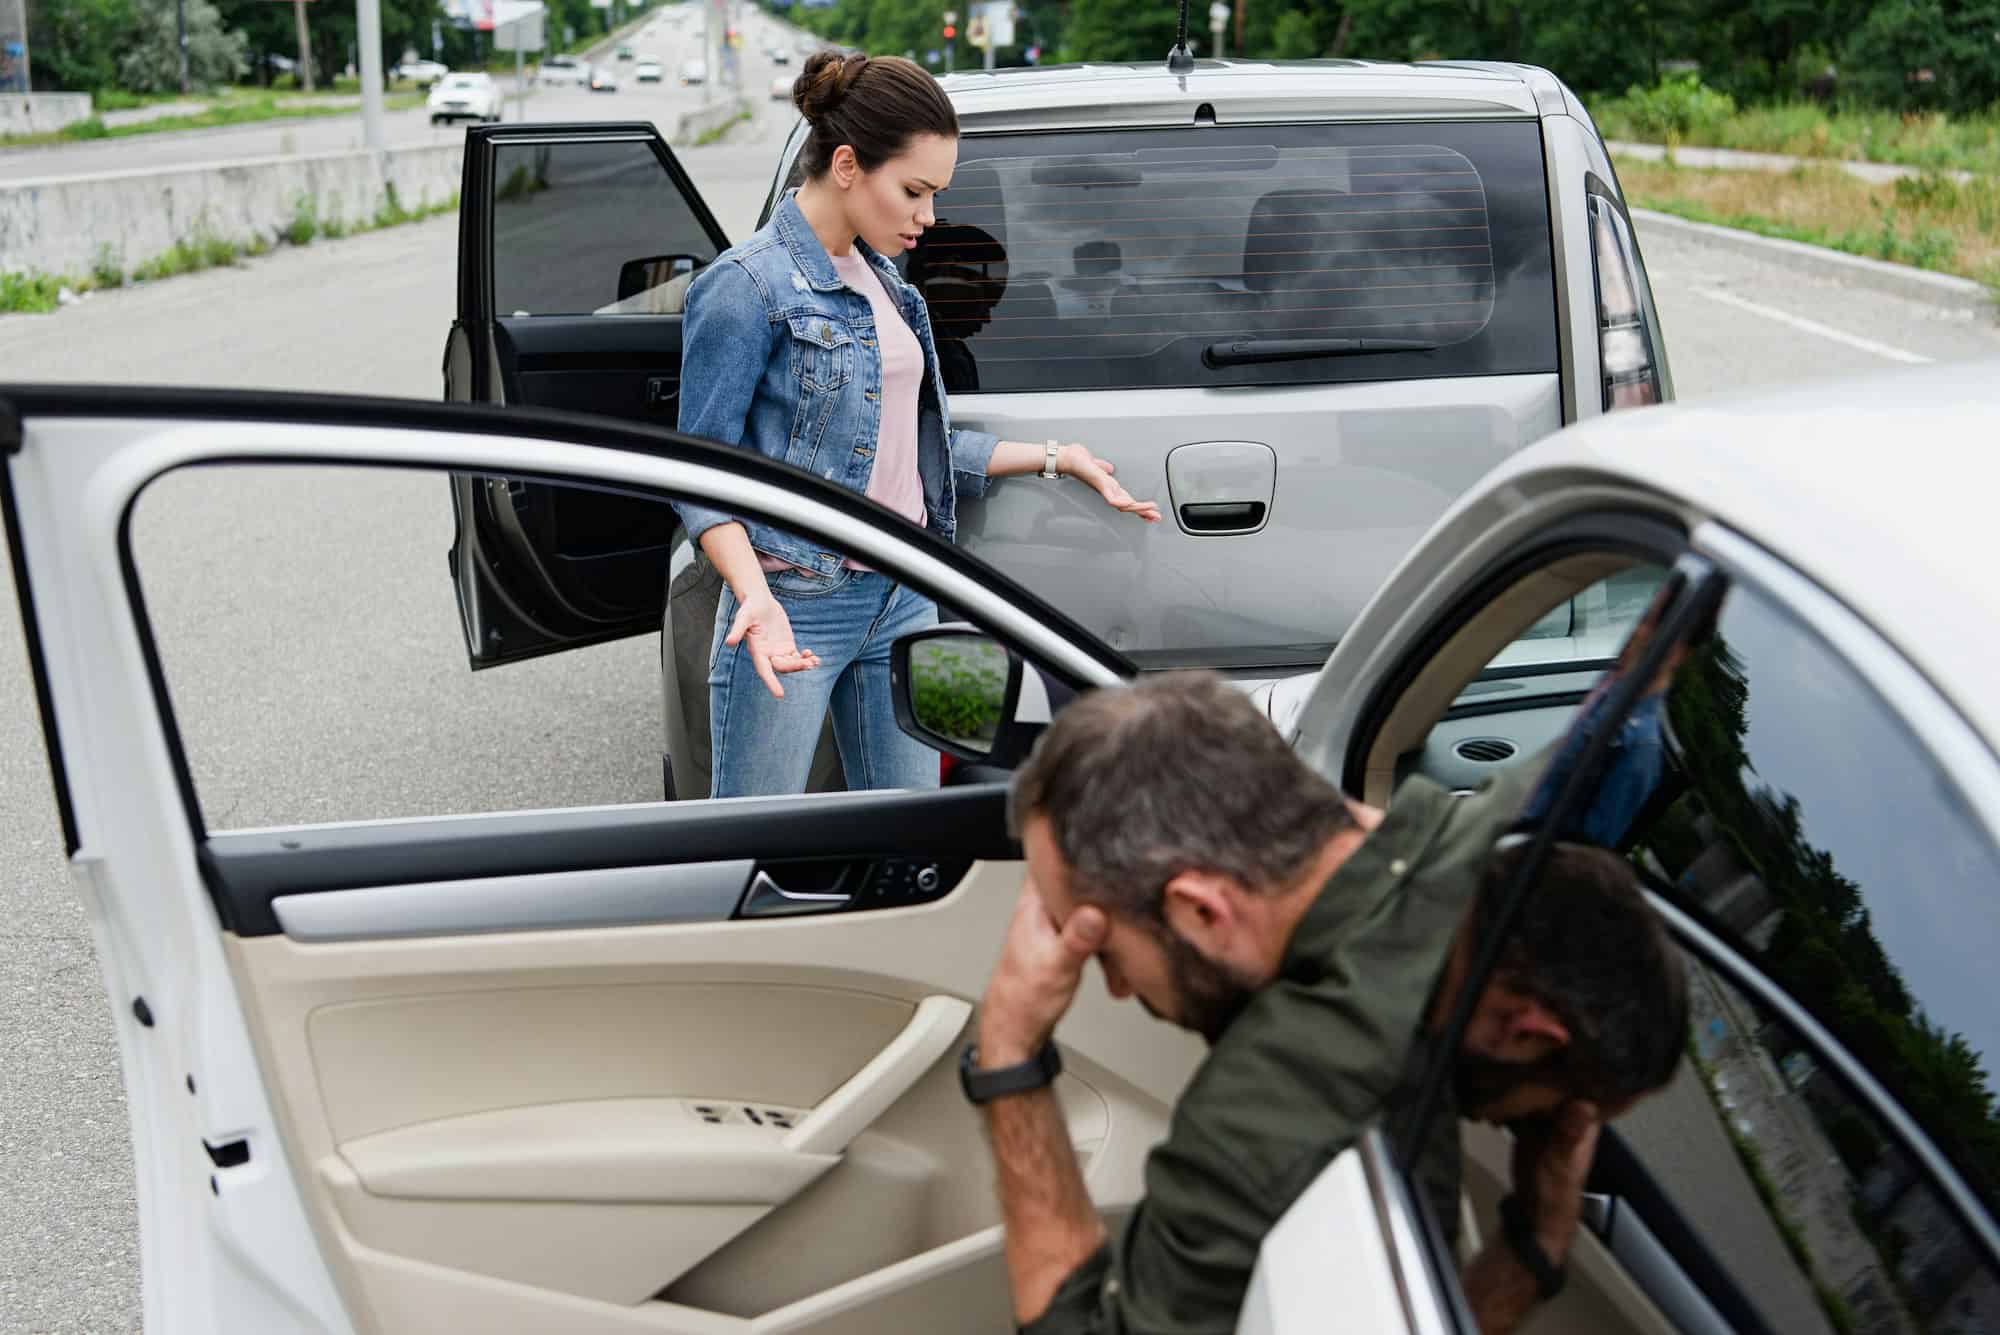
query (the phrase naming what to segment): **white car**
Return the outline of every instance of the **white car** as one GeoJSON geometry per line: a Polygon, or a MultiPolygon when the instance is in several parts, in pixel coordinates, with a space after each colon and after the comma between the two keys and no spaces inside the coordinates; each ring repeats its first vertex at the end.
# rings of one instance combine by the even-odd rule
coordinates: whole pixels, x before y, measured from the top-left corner
{"type": "Polygon", "coordinates": [[[504,95],[491,75],[481,72],[461,72],[444,75],[432,88],[427,99],[427,108],[433,125],[456,120],[469,120],[483,123],[500,120],[504,95]]]}
{"type": "Polygon", "coordinates": [[[789,101],[792,97],[795,81],[793,77],[787,74],[781,74],[773,77],[769,86],[769,93],[772,101],[789,101]]]}
{"type": "Polygon", "coordinates": [[[657,83],[663,81],[663,64],[657,57],[647,55],[640,58],[634,69],[634,79],[638,82],[652,82],[657,83]]]}
{"type": "Polygon", "coordinates": [[[449,66],[434,60],[418,60],[400,65],[391,73],[393,78],[405,80],[423,87],[432,85],[449,73],[449,66]]]}
{"type": "Polygon", "coordinates": [[[689,58],[682,63],[679,73],[679,80],[682,85],[698,85],[706,82],[707,70],[705,60],[701,58],[689,58]]]}
{"type": "MultiPolygon", "coordinates": [[[[1008,666],[985,744],[961,730],[939,744],[993,761],[1015,752],[1073,690],[1118,686],[1138,670],[1125,656],[975,558],[796,470],[647,425],[515,409],[332,396],[0,385],[0,495],[63,839],[112,1007],[133,1143],[148,1328],[281,1334],[336,1330],[960,1331],[1013,1330],[982,1122],[957,1096],[955,1063],[1026,870],[1007,824],[1007,785],[976,769],[938,790],[656,803],[608,785],[546,804],[518,769],[473,776],[505,731],[597,755],[645,704],[500,674],[451,721],[427,713],[429,621],[433,561],[285,544],[290,504],[426,505],[450,477],[456,526],[448,574],[467,641],[504,656],[565,625],[588,644],[659,629],[575,600],[568,562],[617,567],[656,597],[669,500],[767,516],[921,590],[967,619],[899,646],[899,714],[924,737],[922,644],[942,640],[1008,666]],[[342,591],[355,640],[292,679],[264,607],[244,609],[204,550],[249,522],[282,558],[236,578],[342,591]],[[260,807],[257,728],[294,764],[363,764],[425,794],[415,811],[260,807]],[[590,511],[622,513],[626,545],[563,545],[565,526],[590,511]],[[253,645],[219,693],[194,652],[221,635],[253,645]],[[263,498],[227,527],[209,519],[234,495],[263,498]]],[[[1605,1131],[1562,1291],[1535,1328],[1634,1335],[1775,1331],[1984,1329],[2000,1295],[2000,1218],[1986,1105],[2000,1043],[1990,979],[2000,916],[2000,590],[1988,573],[2000,366],[1986,363],[1605,415],[1522,450],[1470,487],[1400,562],[1320,669],[1257,693],[1312,766],[1397,819],[1396,789],[1413,773],[1458,789],[1556,746],[1583,715],[1573,776],[1528,837],[1622,801],[1625,852],[1688,960],[1693,1055],[1672,1087],[1605,1131]],[[1659,766],[1645,786],[1613,785],[1591,755],[1641,722],[1650,683],[1659,766]],[[1635,625],[1629,672],[1606,679],[1635,625]]],[[[1465,1126],[1460,1194],[1437,1219],[1404,1151],[1425,1127],[1380,1126],[1330,1162],[1267,1238],[1240,1320],[1245,1335],[1458,1330],[1457,1254],[1492,1236],[1510,1148],[1504,1131],[1465,1126]]],[[[1144,1164],[1203,1048],[1099,987],[1093,973],[1061,1028],[1060,1104],[1095,1204],[1115,1217],[1144,1195],[1144,1164]]],[[[530,208],[496,227],[543,267],[470,284],[471,300],[523,311],[496,342],[489,308],[454,329],[446,376],[518,375],[539,321],[579,311],[530,208]]],[[[576,369],[576,403],[672,397],[671,359],[637,358],[629,376],[576,369]]],[[[1051,523],[1079,501],[1046,486],[1051,523]]]]}
{"type": "Polygon", "coordinates": [[[617,92],[619,87],[619,81],[613,67],[600,65],[592,67],[588,81],[588,86],[591,92],[617,92]]]}
{"type": "Polygon", "coordinates": [[[590,71],[589,64],[574,57],[562,55],[552,55],[544,58],[539,65],[535,78],[536,82],[548,86],[582,86],[588,82],[590,71]]]}

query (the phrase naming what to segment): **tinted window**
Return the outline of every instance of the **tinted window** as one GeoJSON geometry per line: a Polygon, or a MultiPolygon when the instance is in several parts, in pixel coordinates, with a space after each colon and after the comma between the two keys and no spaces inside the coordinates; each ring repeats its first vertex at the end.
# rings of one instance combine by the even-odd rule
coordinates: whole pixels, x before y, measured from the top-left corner
{"type": "Polygon", "coordinates": [[[1558,368],[1546,198],[1538,128],[1532,123],[1220,127],[967,137],[950,188],[937,198],[938,222],[911,257],[908,272],[928,301],[949,389],[961,391],[1316,382],[1551,371],[1558,368]],[[1437,344],[1437,350],[1230,366],[1205,363],[1205,349],[1237,340],[1398,339],[1437,344]]]}
{"type": "MultiPolygon", "coordinates": [[[[1715,972],[1690,959],[1690,1059],[1666,1091],[1642,1103],[1616,1124],[1648,1181],[1693,1234],[1678,1262],[1699,1277],[1703,1259],[1727,1276],[1736,1294],[1774,1333],[1844,1335],[1850,1332],[1969,1332],[2000,1329],[2000,1283],[1963,1227],[1885,1129],[1834,1079],[1799,1036],[1715,972]]],[[[1672,1237],[1645,1191],[1628,1180],[1598,1184],[1624,1191],[1615,1210],[1635,1209],[1656,1235],[1672,1237]]],[[[1628,1249],[1619,1256],[1635,1272],[1645,1269],[1628,1249]]],[[[1608,1232],[1615,1248],[1621,1237],[1615,1212],[1608,1232]]]]}
{"type": "Polygon", "coordinates": [[[671,179],[664,164],[645,141],[601,143],[503,144],[496,148],[493,220],[494,309],[500,316],[597,314],[618,301],[621,269],[629,261],[666,255],[689,255],[704,263],[718,253],[708,234],[671,179]]]}
{"type": "Polygon", "coordinates": [[[2000,941],[2000,857],[1952,783],[1887,704],[1834,650],[1752,589],[1738,588],[1725,601],[1715,635],[1689,653],[1666,695],[1668,773],[1636,823],[1634,855],[1734,939],[1869,1066],[1959,1165],[1990,1205],[2000,1205],[2000,1129],[1992,1098],[1993,1053],[2000,1050],[2000,1008],[1993,1003],[1994,943],[2000,941]]]}

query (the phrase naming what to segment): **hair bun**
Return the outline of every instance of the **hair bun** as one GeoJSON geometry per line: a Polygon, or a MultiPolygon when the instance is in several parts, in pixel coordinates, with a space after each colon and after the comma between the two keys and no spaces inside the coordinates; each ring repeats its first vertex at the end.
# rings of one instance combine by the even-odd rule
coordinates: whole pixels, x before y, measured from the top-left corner
{"type": "Polygon", "coordinates": [[[793,88],[792,100],[802,116],[810,123],[817,123],[837,109],[845,99],[869,61],[869,56],[859,53],[848,54],[832,49],[823,49],[812,54],[804,64],[793,88]]]}

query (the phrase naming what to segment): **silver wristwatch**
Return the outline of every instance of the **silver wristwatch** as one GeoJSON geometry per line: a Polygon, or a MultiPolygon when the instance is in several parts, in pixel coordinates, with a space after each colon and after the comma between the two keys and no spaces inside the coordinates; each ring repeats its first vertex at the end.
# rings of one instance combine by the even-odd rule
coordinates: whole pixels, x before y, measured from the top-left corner
{"type": "Polygon", "coordinates": [[[1057,464],[1060,446],[1056,440],[1050,438],[1045,445],[1045,461],[1039,475],[1047,479],[1058,479],[1062,476],[1057,469],[1057,464]]]}

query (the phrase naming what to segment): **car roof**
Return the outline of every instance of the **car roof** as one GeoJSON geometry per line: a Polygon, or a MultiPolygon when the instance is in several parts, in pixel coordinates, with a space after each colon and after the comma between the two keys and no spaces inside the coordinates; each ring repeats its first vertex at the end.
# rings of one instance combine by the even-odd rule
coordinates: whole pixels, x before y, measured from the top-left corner
{"type": "Polygon", "coordinates": [[[2000,586],[1991,575],[1993,530],[2000,491],[2000,361],[1916,367],[1741,396],[1719,396],[1637,411],[1614,412],[1548,438],[1524,451],[1481,484],[1482,494],[1519,484],[1526,475],[1589,471],[1633,482],[1682,501],[1692,519],[1715,519],[1804,574],[1871,624],[1948,698],[1996,750],[2000,750],[2000,697],[1994,665],[2000,662],[2000,586]]]}
{"type": "Polygon", "coordinates": [[[1514,118],[1564,112],[1567,106],[1561,84],[1544,69],[1496,62],[1393,62],[1329,59],[1294,61],[1200,60],[1185,77],[1169,72],[1162,61],[1022,67],[950,74],[941,80],[964,127],[971,131],[1129,124],[1188,123],[1200,106],[1209,106],[1217,122],[1298,119],[1514,118]]]}

